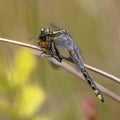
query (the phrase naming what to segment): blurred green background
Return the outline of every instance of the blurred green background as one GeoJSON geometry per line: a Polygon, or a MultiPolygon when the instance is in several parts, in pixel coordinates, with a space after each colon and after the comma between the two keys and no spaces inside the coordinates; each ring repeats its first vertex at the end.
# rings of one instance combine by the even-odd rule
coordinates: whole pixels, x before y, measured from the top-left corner
{"type": "MultiPolygon", "coordinates": [[[[120,113],[119,115],[120,108],[120,104],[113,100],[109,98],[105,95],[105,103],[101,103],[95,96],[93,92],[89,86],[84,81],[80,80],[66,71],[61,68],[58,68],[54,66],[46,60],[30,54],[30,51],[18,46],[4,43],[0,43],[0,112],[0,120],[114,120],[120,120],[120,113]],[[86,112],[87,109],[88,115],[86,112]]],[[[11,39],[36,45],[36,41],[27,41],[32,36],[39,35],[41,27],[48,27],[51,22],[66,29],[70,32],[77,44],[81,47],[86,63],[90,65],[120,77],[120,31],[120,0],[101,0],[97,1],[93,0],[0,0],[0,37],[11,39]]],[[[118,84],[110,81],[110,80],[103,77],[92,72],[90,72],[93,77],[95,81],[119,95],[120,95],[120,88],[118,84]]]]}

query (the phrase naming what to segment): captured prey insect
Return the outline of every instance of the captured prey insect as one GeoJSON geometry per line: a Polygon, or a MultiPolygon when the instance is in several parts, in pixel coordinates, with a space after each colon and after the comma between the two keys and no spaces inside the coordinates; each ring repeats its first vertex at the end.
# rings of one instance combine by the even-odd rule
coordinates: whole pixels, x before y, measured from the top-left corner
{"type": "Polygon", "coordinates": [[[101,91],[99,89],[96,85],[89,73],[87,71],[80,53],[80,49],[79,48],[75,43],[69,32],[64,29],[60,29],[59,27],[53,26],[53,27],[57,29],[53,31],[50,31],[50,28],[43,28],[42,27],[41,32],[38,38],[38,43],[43,50],[44,53],[51,56],[52,57],[53,57],[59,61],[60,62],[61,62],[63,58],[64,59],[68,60],[74,63],[78,71],[80,71],[83,75],[85,79],[91,87],[98,98],[99,99],[103,102],[104,102],[104,98],[101,91]],[[69,57],[64,56],[60,54],[59,47],[63,48],[67,50],[69,54],[69,57]]]}
{"type": "Polygon", "coordinates": [[[50,28],[42,28],[39,36],[38,37],[38,41],[37,41],[39,46],[40,46],[42,50],[41,51],[47,55],[49,56],[47,57],[52,57],[56,59],[57,61],[61,62],[63,58],[64,59],[67,59],[68,61],[68,58],[62,55],[61,55],[59,51],[55,45],[54,39],[60,35],[61,35],[61,30],[51,31],[50,32],[50,28]]]}

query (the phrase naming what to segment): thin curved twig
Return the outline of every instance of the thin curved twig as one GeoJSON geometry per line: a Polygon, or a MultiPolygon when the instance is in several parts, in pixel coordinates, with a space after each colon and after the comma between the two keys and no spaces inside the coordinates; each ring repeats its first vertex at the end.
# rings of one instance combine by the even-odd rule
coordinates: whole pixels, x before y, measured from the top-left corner
{"type": "MultiPolygon", "coordinates": [[[[21,42],[16,41],[8,39],[2,38],[0,38],[0,41],[3,42],[9,43],[17,45],[22,46],[33,49],[34,51],[35,49],[34,54],[40,55],[41,49],[39,47],[32,45],[21,42]]],[[[59,66],[60,66],[73,74],[78,77],[84,79],[84,78],[80,72],[78,72],[72,67],[66,63],[64,62],[60,63],[56,61],[56,60],[52,58],[48,58],[50,61],[59,66]]],[[[98,69],[97,69],[85,64],[86,68],[87,68],[93,71],[106,77],[118,83],[120,83],[120,79],[112,75],[98,69]]],[[[106,95],[115,100],[118,102],[120,102],[120,97],[114,93],[100,85],[101,84],[96,83],[100,90],[106,94],[106,95]]]]}
{"type": "Polygon", "coordinates": [[[21,42],[20,42],[13,40],[2,38],[0,38],[0,42],[4,42],[14,44],[16,45],[25,47],[29,48],[40,51],[42,50],[38,47],[30,44],[29,44],[21,42]]]}
{"type": "Polygon", "coordinates": [[[101,70],[93,67],[86,64],[84,64],[86,68],[101,75],[115,81],[116,82],[120,84],[120,78],[117,77],[108,73],[101,70]]]}
{"type": "MultiPolygon", "coordinates": [[[[40,55],[40,53],[41,49],[39,47],[29,44],[21,42],[20,42],[13,40],[2,38],[0,38],[0,41],[3,42],[9,43],[21,46],[29,48],[36,50],[38,51],[34,51],[34,54],[40,55]]],[[[84,64],[86,68],[101,75],[106,77],[120,84],[120,78],[117,77],[110,74],[99,69],[93,67],[86,64],[84,64]]]]}
{"type": "MultiPolygon", "coordinates": [[[[85,78],[83,77],[82,73],[81,73],[77,71],[75,70],[77,69],[75,69],[68,64],[64,62],[60,63],[53,59],[50,59],[50,61],[54,63],[54,64],[59,66],[63,68],[71,73],[79,78],[81,78],[85,80],[85,78]]],[[[118,102],[120,102],[120,96],[117,95],[111,91],[107,89],[101,85],[96,82],[95,82],[99,89],[105,94],[114,100],[118,102]]]]}

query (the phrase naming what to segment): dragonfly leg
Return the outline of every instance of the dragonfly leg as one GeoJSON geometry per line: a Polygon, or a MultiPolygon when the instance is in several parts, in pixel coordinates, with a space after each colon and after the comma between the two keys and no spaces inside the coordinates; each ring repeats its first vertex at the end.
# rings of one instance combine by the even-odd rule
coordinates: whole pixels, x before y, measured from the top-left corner
{"type": "Polygon", "coordinates": [[[41,52],[39,56],[41,57],[44,53],[45,54],[44,50],[43,52],[42,50],[42,54],[41,52]]]}
{"type": "Polygon", "coordinates": [[[59,62],[61,62],[61,59],[55,56],[51,56],[54,58],[59,62]]]}
{"type": "Polygon", "coordinates": [[[62,62],[62,59],[64,58],[62,58],[60,53],[56,46],[55,45],[54,43],[54,47],[57,58],[58,56],[58,61],[61,62],[62,62]]]}
{"type": "Polygon", "coordinates": [[[73,63],[73,61],[71,57],[70,56],[68,57],[61,55],[60,56],[61,58],[68,61],[73,63]]]}
{"type": "Polygon", "coordinates": [[[71,56],[69,56],[69,61],[73,63],[74,63],[74,62],[71,56]]]}

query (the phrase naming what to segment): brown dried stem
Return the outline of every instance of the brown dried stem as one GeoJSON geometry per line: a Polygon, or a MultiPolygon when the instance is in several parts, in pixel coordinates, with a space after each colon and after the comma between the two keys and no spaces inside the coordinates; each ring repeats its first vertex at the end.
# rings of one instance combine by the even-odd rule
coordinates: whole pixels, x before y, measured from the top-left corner
{"type": "MultiPolygon", "coordinates": [[[[0,41],[3,42],[9,43],[25,47],[32,49],[33,49],[33,53],[39,55],[40,55],[41,51],[41,49],[39,47],[32,45],[21,42],[16,41],[8,39],[2,38],[0,38],[0,41]]],[[[73,74],[78,77],[84,79],[84,78],[80,72],[78,72],[72,67],[68,64],[64,62],[60,63],[56,61],[56,60],[52,58],[48,58],[48,60],[49,60],[55,64],[65,69],[73,74]]],[[[115,82],[120,83],[120,78],[114,76],[110,74],[98,69],[93,67],[86,64],[85,65],[87,69],[88,67],[88,69],[101,75],[110,79],[115,82]]],[[[111,91],[107,89],[101,85],[96,82],[97,85],[102,92],[114,100],[118,102],[120,102],[120,97],[111,91]]],[[[42,57],[44,57],[43,55],[42,57]]]]}

